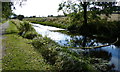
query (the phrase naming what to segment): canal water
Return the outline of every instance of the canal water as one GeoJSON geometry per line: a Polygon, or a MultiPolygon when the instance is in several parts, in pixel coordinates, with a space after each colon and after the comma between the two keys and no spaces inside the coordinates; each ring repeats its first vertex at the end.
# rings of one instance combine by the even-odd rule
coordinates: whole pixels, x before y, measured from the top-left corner
{"type": "MultiPolygon", "coordinates": [[[[31,23],[36,31],[36,32],[40,34],[44,37],[46,36],[47,37],[53,40],[62,46],[78,47],[82,47],[82,44],[84,40],[84,36],[80,35],[69,35],[64,33],[58,32],[55,31],[64,30],[66,29],[55,28],[57,27],[46,26],[38,24],[33,24],[31,23]]],[[[120,47],[114,45],[110,45],[110,46],[103,47],[95,49],[90,50],[93,51],[94,51],[95,54],[93,54],[99,57],[101,57],[105,59],[108,59],[110,64],[112,64],[116,67],[112,70],[115,70],[120,71],[120,47]]],[[[86,47],[91,47],[105,45],[109,43],[102,43],[100,42],[96,39],[92,39],[88,37],[87,36],[86,47]]],[[[79,49],[70,48],[73,49],[75,51],[79,51],[79,49]]]]}

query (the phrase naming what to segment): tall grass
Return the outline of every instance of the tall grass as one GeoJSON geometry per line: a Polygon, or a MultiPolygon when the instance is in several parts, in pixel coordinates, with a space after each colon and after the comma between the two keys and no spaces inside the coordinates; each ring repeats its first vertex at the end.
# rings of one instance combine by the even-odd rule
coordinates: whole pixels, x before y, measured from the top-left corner
{"type": "Polygon", "coordinates": [[[28,23],[30,22],[23,21],[25,22],[20,22],[12,21],[12,22],[16,27],[19,31],[19,33],[18,34],[23,37],[25,38],[32,39],[36,37],[37,36],[37,32],[35,30],[32,26],[32,25],[28,23]]]}

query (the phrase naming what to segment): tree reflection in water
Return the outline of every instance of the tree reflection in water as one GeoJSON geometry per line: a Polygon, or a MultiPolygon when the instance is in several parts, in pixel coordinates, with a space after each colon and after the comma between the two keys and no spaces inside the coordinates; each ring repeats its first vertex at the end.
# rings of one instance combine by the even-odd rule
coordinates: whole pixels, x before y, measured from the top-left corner
{"type": "MultiPolygon", "coordinates": [[[[93,47],[108,44],[106,43],[101,43],[96,39],[92,39],[89,37],[85,37],[87,36],[83,37],[85,36],[81,37],[83,36],[73,36],[70,41],[70,46],[73,47],[93,47]]],[[[98,49],[89,49],[79,52],[79,54],[82,54],[84,56],[91,57],[89,58],[101,59],[101,63],[105,63],[103,62],[108,63],[109,63],[112,57],[112,54],[111,53],[100,48],[96,48],[98,49]]],[[[112,71],[115,66],[114,64],[110,64],[106,65],[108,67],[106,67],[108,71],[112,71]]],[[[98,60],[94,60],[90,63],[100,63],[100,61],[98,60]]]]}
{"type": "Polygon", "coordinates": [[[101,43],[97,43],[99,42],[95,39],[91,39],[90,37],[84,36],[73,36],[72,38],[71,36],[70,45],[73,47],[92,47],[97,46],[101,43]]]}

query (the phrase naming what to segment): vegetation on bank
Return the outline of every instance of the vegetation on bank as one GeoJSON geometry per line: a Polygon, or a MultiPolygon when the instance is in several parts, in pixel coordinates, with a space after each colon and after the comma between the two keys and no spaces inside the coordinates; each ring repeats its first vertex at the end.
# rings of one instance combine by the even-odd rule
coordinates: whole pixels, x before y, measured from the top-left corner
{"type": "Polygon", "coordinates": [[[4,43],[6,48],[5,53],[5,55],[2,61],[3,62],[2,67],[3,71],[6,70],[35,70],[46,71],[44,72],[51,70],[52,68],[52,66],[45,62],[45,60],[40,53],[37,52],[32,45],[28,44],[30,41],[19,36],[15,34],[9,34],[4,36],[6,36],[6,39],[3,40],[3,44],[4,43]]]}
{"type": "Polygon", "coordinates": [[[64,17],[47,17],[43,18],[24,18],[25,21],[28,21],[33,23],[45,25],[50,26],[52,26],[65,29],[68,27],[68,22],[69,22],[68,18],[64,17]]]}
{"type": "Polygon", "coordinates": [[[12,21],[10,24],[9,28],[6,31],[7,34],[4,36],[8,37],[3,40],[3,44],[5,44],[6,48],[5,52],[6,54],[3,59],[3,70],[39,70],[44,72],[48,71],[49,72],[85,72],[94,72],[109,71],[112,67],[112,66],[108,64],[108,60],[100,58],[101,57],[92,56],[88,56],[90,55],[84,54],[87,52],[82,52],[79,54],[78,54],[75,52],[66,48],[59,46],[58,44],[46,37],[44,37],[44,38],[37,34],[36,35],[34,38],[30,38],[29,40],[29,36],[32,36],[28,34],[28,36],[27,38],[23,36],[29,32],[35,32],[31,25],[25,25],[30,23],[16,21],[12,21]],[[23,30],[22,32],[21,25],[23,29],[24,28],[28,28],[30,29],[25,29],[25,33],[23,30]],[[26,26],[28,27],[23,27],[26,26]]]}

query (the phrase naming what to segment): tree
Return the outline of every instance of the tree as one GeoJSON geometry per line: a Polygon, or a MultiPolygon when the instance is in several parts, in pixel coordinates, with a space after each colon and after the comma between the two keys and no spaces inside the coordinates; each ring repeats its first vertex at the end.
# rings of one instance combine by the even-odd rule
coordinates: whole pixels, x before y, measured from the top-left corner
{"type": "MultiPolygon", "coordinates": [[[[12,14],[13,16],[12,9],[15,9],[14,2],[2,2],[2,17],[8,19],[12,14]]],[[[22,3],[28,0],[18,0],[20,1],[17,0],[17,3],[21,6],[24,4],[22,3]]]]}
{"type": "Polygon", "coordinates": [[[11,6],[13,6],[13,3],[11,2],[2,2],[2,17],[7,19],[7,17],[8,19],[11,14],[12,16],[12,11],[11,6]]]}
{"type": "Polygon", "coordinates": [[[53,17],[53,15],[48,15],[48,17],[53,17]]]}
{"type": "Polygon", "coordinates": [[[36,16],[33,16],[33,18],[36,18],[36,16]]]}
{"type": "MultiPolygon", "coordinates": [[[[64,14],[64,15],[68,15],[68,17],[70,13],[71,14],[76,14],[78,17],[80,13],[83,13],[84,23],[85,24],[87,24],[88,18],[88,17],[90,14],[88,16],[87,12],[90,11],[88,12],[93,13],[91,15],[96,18],[97,15],[104,14],[107,16],[109,16],[111,13],[112,15],[112,13],[116,8],[116,6],[115,6],[117,2],[86,2],[86,0],[82,1],[82,0],[77,1],[79,0],[77,0],[73,2],[69,0],[60,4],[59,5],[59,9],[57,10],[62,10],[64,14]]],[[[74,15],[71,15],[70,15],[71,16],[72,16],[73,19],[74,15]]],[[[75,17],[76,19],[76,16],[75,17]]]]}
{"type": "Polygon", "coordinates": [[[25,15],[18,15],[17,17],[19,20],[23,20],[24,16],[25,15]]]}

